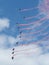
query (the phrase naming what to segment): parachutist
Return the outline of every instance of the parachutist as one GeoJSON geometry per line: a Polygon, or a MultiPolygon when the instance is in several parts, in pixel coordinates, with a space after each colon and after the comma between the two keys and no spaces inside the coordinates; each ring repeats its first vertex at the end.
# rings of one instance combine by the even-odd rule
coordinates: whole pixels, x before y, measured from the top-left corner
{"type": "Polygon", "coordinates": [[[21,30],[20,35],[22,32],[21,30]]]}
{"type": "Polygon", "coordinates": [[[14,54],[14,52],[11,53],[14,54]]]}
{"type": "Polygon", "coordinates": [[[25,16],[22,18],[27,18],[25,16]]]}
{"type": "Polygon", "coordinates": [[[18,44],[18,42],[15,43],[18,44]]]}
{"type": "Polygon", "coordinates": [[[15,49],[16,48],[13,48],[13,52],[15,49]]]}
{"type": "Polygon", "coordinates": [[[21,8],[18,9],[21,10],[21,8]]]}
{"type": "Polygon", "coordinates": [[[15,57],[12,57],[12,61],[14,58],[15,57]]]}

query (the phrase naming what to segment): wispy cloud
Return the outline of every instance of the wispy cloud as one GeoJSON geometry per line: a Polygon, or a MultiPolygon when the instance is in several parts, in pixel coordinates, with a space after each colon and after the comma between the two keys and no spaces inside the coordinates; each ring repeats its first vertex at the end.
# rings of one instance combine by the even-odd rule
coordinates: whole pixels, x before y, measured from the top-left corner
{"type": "MultiPolygon", "coordinates": [[[[12,54],[12,49],[11,48],[7,49],[2,49],[5,48],[7,43],[11,43],[9,44],[13,45],[17,42],[15,41],[19,41],[19,42],[24,40],[22,39],[21,41],[19,37],[21,35],[19,35],[15,38],[16,37],[5,35],[7,34],[3,34],[1,35],[0,36],[0,64],[3,65],[17,65],[15,64],[20,65],[49,65],[49,61],[48,63],[49,58],[49,54],[48,53],[42,54],[42,52],[43,52],[41,47],[37,44],[32,44],[24,45],[20,45],[16,47],[15,48],[15,52],[14,57],[15,57],[13,61],[12,60],[11,58],[12,56],[11,52],[12,54]],[[2,48],[1,49],[1,47],[2,47],[2,48]]],[[[48,46],[46,45],[48,42],[48,40],[44,40],[46,41],[41,41],[40,44],[44,44],[45,42],[45,49],[49,50],[46,48],[48,46]]],[[[26,38],[26,37],[25,36],[25,38],[26,38]]]]}
{"type": "Polygon", "coordinates": [[[0,34],[0,48],[7,48],[7,47],[13,46],[17,43],[15,42],[20,42],[21,41],[19,37],[18,38],[19,34],[16,38],[10,35],[9,36],[5,34],[0,34]],[[8,46],[8,45],[9,45],[10,46],[8,46]]]}
{"type": "Polygon", "coordinates": [[[49,65],[49,53],[45,53],[47,54],[42,55],[39,57],[38,58],[39,65],[49,65]]]}
{"type": "Polygon", "coordinates": [[[7,43],[7,36],[3,34],[1,35],[0,36],[0,48],[6,47],[5,46],[7,43]]]}
{"type": "Polygon", "coordinates": [[[8,22],[11,21],[7,18],[0,18],[0,32],[4,30],[5,28],[9,28],[10,23],[8,22]]]}
{"type": "Polygon", "coordinates": [[[5,50],[1,49],[0,50],[0,64],[3,65],[49,65],[49,60],[48,62],[49,58],[49,54],[48,53],[44,54],[41,54],[41,48],[36,45],[30,45],[26,46],[22,46],[24,47],[20,46],[16,48],[16,50],[20,52],[18,54],[16,51],[16,56],[13,57],[15,57],[13,61],[11,58],[12,55],[11,54],[12,50],[10,49],[5,49],[7,50],[3,49],[5,50]],[[25,49],[30,49],[27,51],[28,50],[23,51],[19,51],[20,50],[24,50],[25,49]],[[28,54],[27,55],[27,53],[28,53],[28,54]]]}

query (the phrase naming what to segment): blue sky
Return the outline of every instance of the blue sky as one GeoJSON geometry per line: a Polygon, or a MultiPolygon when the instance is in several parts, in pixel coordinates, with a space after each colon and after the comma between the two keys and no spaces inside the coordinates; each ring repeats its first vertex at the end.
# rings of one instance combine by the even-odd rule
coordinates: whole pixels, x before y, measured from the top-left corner
{"type": "Polygon", "coordinates": [[[0,0],[0,65],[49,65],[49,12],[46,11],[49,9],[48,4],[47,6],[44,0],[43,1],[41,0],[0,0]],[[11,55],[13,47],[15,47],[15,51],[19,51],[17,55],[17,52],[15,52],[15,54],[14,63],[11,58],[12,54],[11,55]],[[19,42],[18,46],[19,45],[18,47],[16,44],[16,42],[19,42]],[[30,45],[26,45],[22,46],[22,44],[28,44],[30,45]],[[22,32],[20,35],[21,30],[22,32]],[[23,52],[21,51],[24,50],[23,52]],[[19,30],[18,28],[19,26],[19,30]],[[20,37],[21,35],[21,39],[20,37]],[[28,49],[30,50],[27,50],[28,49]]]}
{"type": "MultiPolygon", "coordinates": [[[[36,7],[38,5],[37,3],[39,2],[37,0],[35,1],[35,0],[30,0],[30,1],[26,0],[24,1],[24,0],[21,0],[21,1],[20,0],[0,0],[0,18],[7,18],[10,19],[10,29],[6,31],[3,31],[8,34],[11,35],[11,34],[15,36],[17,31],[17,26],[16,26],[16,22],[20,22],[20,23],[24,21],[22,17],[25,16],[26,14],[24,15],[22,13],[19,13],[19,8],[32,8],[32,7],[36,7]],[[12,27],[15,27],[15,29],[16,30],[15,33],[11,33],[11,32],[10,30],[12,27]],[[8,31],[8,32],[7,32],[8,31]]],[[[32,14],[32,13],[31,14],[32,14]]],[[[28,14],[27,14],[28,15],[28,14]]]]}

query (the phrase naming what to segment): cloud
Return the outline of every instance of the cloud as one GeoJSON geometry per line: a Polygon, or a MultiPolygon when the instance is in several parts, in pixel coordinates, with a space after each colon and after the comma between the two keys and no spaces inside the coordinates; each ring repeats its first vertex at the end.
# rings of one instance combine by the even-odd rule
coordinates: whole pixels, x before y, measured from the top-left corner
{"type": "MultiPolygon", "coordinates": [[[[13,55],[11,54],[12,51],[11,51],[11,49],[7,49],[5,50],[5,49],[0,49],[0,63],[1,65],[16,65],[17,64],[17,65],[33,65],[34,64],[34,65],[38,65],[37,62],[36,62],[37,58],[35,58],[35,57],[37,54],[36,55],[30,55],[30,56],[28,56],[22,52],[18,54],[19,56],[15,56],[15,59],[12,61],[11,56],[13,55]],[[34,57],[33,56],[34,56],[34,57]]],[[[38,53],[40,49],[39,50],[36,49],[35,48],[37,48],[37,46],[34,45],[31,45],[27,47],[27,46],[23,47],[23,50],[24,50],[24,48],[28,49],[27,48],[35,47],[34,48],[32,48],[36,52],[33,54],[38,53]],[[35,49],[35,50],[34,49],[35,49]]],[[[17,48],[17,51],[19,49],[20,50],[21,49],[22,50],[22,46],[20,46],[17,48]]],[[[25,53],[26,53],[26,50],[25,53]]]]}
{"type": "Polygon", "coordinates": [[[1,35],[0,36],[0,48],[2,48],[6,45],[4,44],[7,44],[7,36],[3,34],[1,35]]]}
{"type": "Polygon", "coordinates": [[[6,49],[8,50],[2,49],[0,49],[0,64],[2,65],[6,65],[10,64],[8,65],[12,64],[10,63],[11,59],[11,51],[10,50],[12,49],[6,49]]]}
{"type": "Polygon", "coordinates": [[[16,47],[15,50],[15,52],[16,56],[15,54],[16,57],[22,55],[23,54],[25,56],[30,56],[30,55],[34,57],[39,55],[41,52],[41,47],[40,49],[37,45],[33,44],[28,44],[30,45],[21,45],[16,47]]]}
{"type": "MultiPolygon", "coordinates": [[[[5,34],[1,34],[0,37],[0,48],[7,48],[9,43],[9,45],[12,45],[8,38],[9,38],[9,36],[5,34]]],[[[12,40],[12,44],[13,42],[14,44],[13,39],[10,39],[12,40]]],[[[12,37],[11,36],[11,38],[12,38],[12,37]]]]}
{"type": "Polygon", "coordinates": [[[9,28],[9,24],[10,26],[9,22],[10,20],[6,18],[0,18],[0,32],[4,30],[5,28],[9,28]]]}
{"type": "Polygon", "coordinates": [[[45,53],[47,54],[42,55],[39,57],[38,58],[39,65],[49,65],[49,53],[45,53]]]}
{"type": "Polygon", "coordinates": [[[10,44],[15,44],[16,42],[16,38],[12,37],[13,36],[8,36],[8,40],[10,44]]]}
{"type": "MultiPolygon", "coordinates": [[[[12,54],[12,48],[4,49],[2,49],[8,46],[5,45],[9,44],[14,45],[16,42],[17,41],[21,42],[23,39],[21,41],[19,37],[21,35],[19,35],[15,38],[16,37],[5,35],[7,34],[3,34],[1,35],[0,36],[0,65],[49,65],[49,60],[48,62],[49,58],[49,53],[42,54],[42,50],[41,47],[40,47],[36,44],[20,45],[16,47],[15,48],[15,53],[14,60],[11,59],[12,55],[11,52],[12,54]],[[1,47],[2,47],[2,48],[1,48],[1,47]]],[[[46,41],[39,42],[44,45],[45,42],[45,47],[49,41],[48,40],[44,40],[46,41]]],[[[45,48],[46,50],[46,47],[45,48]]]]}
{"type": "MultiPolygon", "coordinates": [[[[19,35],[15,38],[16,37],[5,35],[7,34],[4,34],[0,35],[0,65],[49,65],[49,60],[48,62],[49,58],[49,53],[42,54],[42,50],[41,47],[40,47],[36,44],[20,45],[16,47],[15,48],[15,53],[14,60],[11,59],[12,55],[11,52],[12,54],[12,48],[4,49],[3,48],[4,47],[6,47],[7,43],[11,43],[9,44],[14,45],[16,41],[20,41],[19,36],[19,35]],[[2,47],[2,48],[1,48],[1,47],[2,47]]],[[[40,42],[41,44],[45,43],[45,47],[46,45],[48,42],[48,40],[46,41],[47,40],[40,42]]],[[[45,49],[46,49],[47,48],[45,48],[45,49]]]]}
{"type": "Polygon", "coordinates": [[[17,42],[19,41],[20,42],[19,34],[16,38],[14,37],[9,35],[9,36],[5,34],[0,34],[0,48],[6,48],[11,46],[12,48],[16,43],[17,42]]]}
{"type": "Polygon", "coordinates": [[[12,56],[11,52],[12,52],[11,48],[9,49],[4,50],[6,49],[0,49],[0,65],[49,65],[49,53],[43,54],[42,56],[41,52],[41,48],[36,45],[29,45],[27,46],[22,46],[24,47],[20,46],[15,49],[18,50],[31,49],[29,48],[33,49],[31,50],[33,51],[29,50],[29,53],[33,52],[31,53],[33,54],[26,55],[28,54],[24,54],[28,51],[26,50],[25,52],[21,52],[21,50],[18,54],[18,56],[16,52],[16,56],[13,57],[15,57],[13,61],[11,58],[12,56]]]}

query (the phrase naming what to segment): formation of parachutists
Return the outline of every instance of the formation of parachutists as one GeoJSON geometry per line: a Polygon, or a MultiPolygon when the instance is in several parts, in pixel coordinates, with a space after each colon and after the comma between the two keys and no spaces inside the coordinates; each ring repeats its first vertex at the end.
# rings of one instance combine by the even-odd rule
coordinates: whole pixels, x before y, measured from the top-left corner
{"type": "MultiPolygon", "coordinates": [[[[25,31],[28,31],[29,30],[29,33],[27,35],[29,36],[29,35],[32,36],[32,38],[31,39],[33,39],[33,37],[32,34],[36,36],[37,35],[37,38],[39,36],[39,37],[42,36],[41,39],[38,40],[38,41],[35,42],[35,41],[31,43],[35,43],[37,44],[43,40],[47,40],[49,38],[49,32],[48,31],[44,32],[45,30],[48,29],[49,26],[49,21],[48,21],[49,20],[44,12],[47,12],[48,9],[49,7],[47,4],[48,3],[48,0],[43,0],[47,2],[43,4],[43,3],[40,3],[40,5],[38,7],[34,7],[34,8],[29,8],[28,9],[26,8],[26,9],[21,9],[20,7],[18,11],[21,13],[28,12],[29,11],[29,12],[35,10],[35,9],[39,9],[41,12],[37,14],[29,17],[25,17],[25,16],[23,17],[24,20],[27,21],[31,19],[34,19],[34,18],[40,18],[36,20],[34,22],[30,22],[26,24],[26,23],[24,24],[24,23],[20,24],[20,23],[16,23],[18,25],[19,33],[20,35],[19,38],[21,38],[21,35],[25,29],[25,31]],[[37,31],[31,32],[31,29],[32,31],[38,27],[41,29],[35,31],[37,31]],[[40,28],[46,22],[46,25],[45,24],[43,28],[40,28]],[[34,25],[38,25],[34,27],[29,27],[34,25]],[[44,7],[44,5],[47,5],[44,7]],[[47,10],[46,10],[46,7],[47,7],[47,10]],[[20,28],[21,26],[22,28],[20,28]],[[41,24],[38,23],[41,23],[41,24]],[[43,31],[43,34],[42,31],[43,31]],[[42,25],[41,25],[42,24],[42,25]],[[40,26],[40,27],[39,27],[40,26]],[[24,27],[24,28],[23,27],[24,27]],[[39,34],[40,33],[40,34],[39,34]]],[[[15,48],[12,49],[12,54],[13,56],[12,56],[12,59],[14,59],[14,54],[15,54],[15,48]]],[[[18,45],[19,44],[19,42],[16,42],[16,45],[18,45]]],[[[25,45],[25,44],[22,44],[25,45]]],[[[25,34],[24,35],[25,36],[25,34]]],[[[48,14],[47,14],[48,15],[48,14]]],[[[27,40],[27,39],[26,39],[27,40]]]]}

